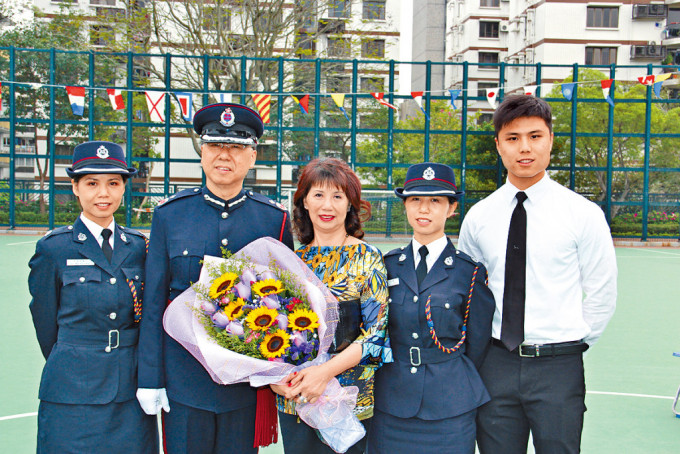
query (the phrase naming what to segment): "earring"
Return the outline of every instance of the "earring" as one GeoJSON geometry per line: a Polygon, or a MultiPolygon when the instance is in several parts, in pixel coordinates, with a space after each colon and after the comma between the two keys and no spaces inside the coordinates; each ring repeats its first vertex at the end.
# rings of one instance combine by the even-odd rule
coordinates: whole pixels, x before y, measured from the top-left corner
{"type": "Polygon", "coordinates": [[[347,212],[349,213],[351,211],[352,205],[350,205],[352,204],[348,205],[347,212]]]}

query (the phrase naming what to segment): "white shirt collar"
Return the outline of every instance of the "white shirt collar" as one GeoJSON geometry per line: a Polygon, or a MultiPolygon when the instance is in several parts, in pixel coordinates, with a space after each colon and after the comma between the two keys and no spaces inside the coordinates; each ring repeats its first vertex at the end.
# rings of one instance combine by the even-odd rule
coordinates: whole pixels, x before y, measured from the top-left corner
{"type": "MultiPolygon", "coordinates": [[[[103,237],[101,234],[104,228],[99,225],[93,221],[89,220],[82,212],[79,218],[92,234],[99,244],[101,246],[103,242],[103,237]]],[[[113,232],[115,232],[115,220],[113,220],[107,228],[113,232]]],[[[114,235],[111,235],[109,240],[112,247],[114,242],[114,235]]]]}
{"type": "MultiPolygon", "coordinates": [[[[445,234],[442,237],[427,244],[428,254],[426,258],[428,272],[436,262],[448,244],[448,239],[445,234]]],[[[412,240],[412,244],[414,260],[414,266],[417,267],[420,261],[420,255],[418,251],[423,245],[414,238],[412,240]]]]}

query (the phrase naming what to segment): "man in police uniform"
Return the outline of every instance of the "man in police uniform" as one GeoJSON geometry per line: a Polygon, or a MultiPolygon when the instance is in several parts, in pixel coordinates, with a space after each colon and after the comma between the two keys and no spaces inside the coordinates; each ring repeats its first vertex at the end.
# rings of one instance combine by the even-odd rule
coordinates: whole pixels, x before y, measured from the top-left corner
{"type": "Polygon", "coordinates": [[[243,189],[244,178],[256,162],[256,145],[264,130],[260,116],[250,108],[238,104],[223,103],[206,106],[197,112],[194,119],[194,128],[201,141],[201,164],[206,177],[206,186],[181,191],[156,208],[153,218],[147,268],[146,298],[140,336],[138,401],[147,414],[157,414],[163,407],[163,436],[166,453],[256,453],[258,448],[253,448],[256,391],[247,384],[217,385],[192,355],[163,331],[162,320],[166,305],[198,279],[203,255],[222,256],[221,248],[234,252],[260,237],[272,237],[293,248],[289,214],[283,206],[257,193],[243,189]]]}

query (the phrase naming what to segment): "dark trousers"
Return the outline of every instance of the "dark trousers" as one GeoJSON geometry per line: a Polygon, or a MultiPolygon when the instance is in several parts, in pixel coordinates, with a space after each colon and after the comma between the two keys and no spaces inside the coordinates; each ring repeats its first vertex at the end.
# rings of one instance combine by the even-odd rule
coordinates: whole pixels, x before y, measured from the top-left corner
{"type": "MultiPolygon", "coordinates": [[[[279,422],[281,429],[285,454],[334,454],[333,450],[321,441],[315,430],[302,421],[298,419],[298,416],[279,412],[279,422]]],[[[365,451],[366,441],[367,437],[364,437],[347,450],[345,454],[363,454],[365,451]]],[[[370,427],[371,418],[361,421],[367,433],[370,427]]]]}
{"type": "Polygon", "coordinates": [[[550,357],[524,358],[499,346],[492,345],[479,372],[491,396],[491,401],[479,408],[477,416],[477,442],[481,454],[526,454],[530,430],[537,454],[579,453],[585,406],[585,384],[582,353],[550,357]]]}
{"type": "Polygon", "coordinates": [[[187,406],[171,400],[169,413],[163,412],[163,437],[164,453],[169,454],[256,454],[259,449],[253,448],[255,421],[255,405],[224,413],[215,413],[187,406]]]}

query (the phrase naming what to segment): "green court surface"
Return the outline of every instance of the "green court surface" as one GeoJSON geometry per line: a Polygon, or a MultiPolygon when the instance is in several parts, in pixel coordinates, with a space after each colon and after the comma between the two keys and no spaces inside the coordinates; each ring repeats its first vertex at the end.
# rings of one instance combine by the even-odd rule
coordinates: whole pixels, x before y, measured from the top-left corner
{"type": "MultiPolygon", "coordinates": [[[[632,248],[617,248],[619,271],[619,293],[617,310],[602,339],[586,354],[587,408],[582,446],[583,453],[653,453],[680,453],[680,421],[671,411],[672,399],[680,383],[680,358],[672,356],[680,347],[680,249],[632,248]]],[[[28,307],[29,297],[27,286],[28,262],[34,250],[38,236],[0,235],[0,453],[25,454],[35,452],[37,393],[41,371],[44,361],[38,349],[28,307]]],[[[280,454],[284,450],[280,444],[259,451],[266,454],[280,454]]],[[[395,243],[374,243],[385,252],[394,247],[395,243]]]]}

